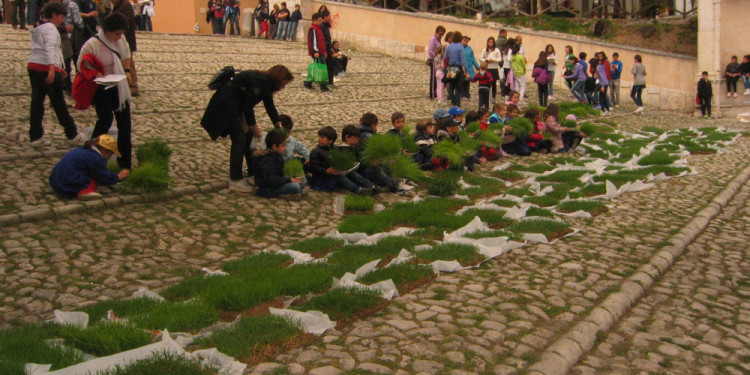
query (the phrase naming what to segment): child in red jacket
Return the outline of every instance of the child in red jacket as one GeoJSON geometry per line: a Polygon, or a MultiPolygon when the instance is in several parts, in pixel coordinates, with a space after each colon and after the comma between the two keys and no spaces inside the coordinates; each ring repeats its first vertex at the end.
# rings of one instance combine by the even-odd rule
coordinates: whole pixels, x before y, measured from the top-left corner
{"type": "Polygon", "coordinates": [[[479,70],[471,80],[473,82],[479,82],[478,95],[479,108],[489,109],[489,102],[490,88],[494,82],[494,78],[488,70],[488,64],[485,62],[481,62],[479,70]]]}
{"type": "Polygon", "coordinates": [[[538,109],[530,108],[525,112],[524,116],[530,120],[534,127],[533,131],[526,139],[527,146],[533,151],[544,154],[550,152],[552,148],[552,141],[544,138],[545,125],[541,120],[541,113],[538,109]]]}

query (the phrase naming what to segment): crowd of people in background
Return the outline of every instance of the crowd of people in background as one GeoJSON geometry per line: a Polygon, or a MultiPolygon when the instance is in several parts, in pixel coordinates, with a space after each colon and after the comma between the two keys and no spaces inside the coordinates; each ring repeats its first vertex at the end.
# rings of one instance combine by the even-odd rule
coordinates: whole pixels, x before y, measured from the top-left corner
{"type": "Polygon", "coordinates": [[[263,37],[267,39],[275,39],[285,41],[294,41],[296,37],[298,24],[302,17],[299,4],[295,4],[293,11],[288,8],[286,2],[278,3],[273,5],[272,10],[269,11],[269,6],[267,0],[260,0],[254,10],[253,17],[257,25],[256,32],[256,36],[260,38],[263,37]]]}

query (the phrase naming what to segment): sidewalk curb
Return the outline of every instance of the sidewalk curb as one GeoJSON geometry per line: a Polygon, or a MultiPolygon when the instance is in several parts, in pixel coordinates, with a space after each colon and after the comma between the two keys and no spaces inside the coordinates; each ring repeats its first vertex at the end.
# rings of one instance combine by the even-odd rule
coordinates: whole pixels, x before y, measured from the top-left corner
{"type": "Polygon", "coordinates": [[[580,322],[571,328],[560,338],[546,347],[540,356],[541,360],[529,367],[528,374],[537,375],[565,375],[589,351],[595,346],[597,333],[601,331],[605,333],[634,306],[659,277],[665,274],[692,241],[706,229],[709,224],[735,196],[744,184],[750,180],[750,165],[747,165],[709,204],[696,214],[693,219],[676,234],[669,239],[670,244],[652,256],[649,262],[641,267],[620,285],[620,290],[609,295],[580,322]]]}
{"type": "Polygon", "coordinates": [[[219,191],[227,188],[227,182],[214,182],[201,185],[196,185],[180,186],[164,192],[158,193],[128,195],[107,197],[102,199],[84,202],[77,201],[61,206],[50,208],[43,208],[9,214],[0,215],[0,226],[5,227],[27,222],[32,222],[79,213],[86,213],[108,208],[117,207],[132,204],[164,201],[179,198],[185,196],[219,191]]]}

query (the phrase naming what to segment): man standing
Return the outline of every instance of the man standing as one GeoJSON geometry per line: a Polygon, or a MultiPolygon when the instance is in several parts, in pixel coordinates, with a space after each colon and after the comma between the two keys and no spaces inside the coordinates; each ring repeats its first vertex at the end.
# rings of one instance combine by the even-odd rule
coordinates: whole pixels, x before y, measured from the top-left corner
{"type": "Polygon", "coordinates": [[[240,35],[240,29],[238,20],[240,13],[240,7],[239,0],[225,0],[224,5],[229,8],[227,9],[232,12],[227,14],[228,21],[230,25],[230,35],[236,35],[240,35]],[[236,34],[235,33],[235,27],[236,29],[236,34]]]}
{"type": "Polygon", "coordinates": [[[290,16],[291,15],[287,7],[286,2],[281,2],[281,9],[276,16],[279,22],[278,29],[276,34],[275,39],[280,40],[284,40],[288,31],[290,16]]]}
{"type": "Polygon", "coordinates": [[[335,73],[335,61],[332,56],[332,41],[330,31],[331,26],[330,19],[330,13],[327,9],[321,13],[323,18],[323,22],[321,25],[321,29],[324,37],[326,48],[326,59],[325,61],[328,69],[329,85],[333,85],[333,80],[335,73]]]}
{"type": "Polygon", "coordinates": [[[135,33],[136,29],[135,20],[135,15],[132,7],[127,0],[112,0],[112,13],[119,13],[126,17],[128,27],[124,34],[125,38],[129,45],[131,52],[131,60],[124,60],[129,62],[128,66],[123,67],[128,77],[128,82],[132,96],[139,96],[139,89],[137,79],[137,73],[134,61],[134,54],[137,50],[135,33]]]}
{"type": "Polygon", "coordinates": [[[502,51],[506,49],[505,48],[507,44],[507,30],[503,29],[501,29],[497,38],[496,43],[496,48],[497,48],[502,51]]]}
{"type": "Polygon", "coordinates": [[[11,20],[14,31],[20,24],[20,29],[27,30],[25,19],[26,7],[25,0],[11,0],[11,16],[11,20]]]}
{"type": "MultiPolygon", "coordinates": [[[[307,34],[308,53],[312,57],[314,62],[323,61],[327,61],[327,50],[323,33],[321,27],[323,21],[323,17],[321,13],[315,13],[312,17],[312,22],[307,34]]],[[[308,76],[307,79],[303,84],[305,88],[312,89],[312,83],[311,81],[312,77],[308,76]]],[[[325,83],[320,83],[321,91],[330,91],[325,83]]]]}

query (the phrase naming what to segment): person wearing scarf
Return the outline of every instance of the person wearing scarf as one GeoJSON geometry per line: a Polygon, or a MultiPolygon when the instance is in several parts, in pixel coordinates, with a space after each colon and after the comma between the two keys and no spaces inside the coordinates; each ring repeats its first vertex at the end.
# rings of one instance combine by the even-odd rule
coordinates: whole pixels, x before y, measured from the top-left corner
{"type": "MultiPolygon", "coordinates": [[[[131,122],[130,107],[133,102],[127,80],[122,80],[113,86],[98,86],[93,97],[93,102],[98,118],[93,131],[92,138],[108,133],[114,118],[117,122],[118,134],[117,142],[119,151],[122,156],[118,158],[118,164],[124,169],[130,169],[132,157],[131,152],[132,147],[131,138],[131,122]]],[[[127,19],[119,13],[113,13],[103,19],[100,33],[88,40],[81,49],[80,57],[78,63],[79,71],[97,69],[93,66],[83,66],[88,61],[98,61],[103,69],[103,73],[98,73],[94,78],[109,75],[128,75],[129,71],[124,67],[131,58],[130,50],[127,41],[122,37],[127,27],[127,19]]]]}

